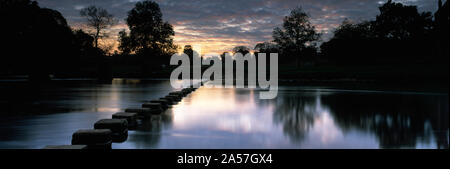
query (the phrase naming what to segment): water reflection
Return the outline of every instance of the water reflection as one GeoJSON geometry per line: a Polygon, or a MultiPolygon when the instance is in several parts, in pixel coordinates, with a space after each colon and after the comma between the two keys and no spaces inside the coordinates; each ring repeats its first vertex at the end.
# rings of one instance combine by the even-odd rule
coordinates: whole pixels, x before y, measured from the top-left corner
{"type": "MultiPolygon", "coordinates": [[[[140,122],[139,128],[129,131],[129,138],[125,143],[113,144],[113,148],[448,148],[449,137],[448,116],[448,94],[383,92],[343,90],[315,87],[280,87],[277,98],[272,100],[259,100],[259,89],[208,88],[202,87],[162,114],[140,122]]],[[[40,96],[22,102],[37,102],[50,107],[64,107],[66,113],[26,116],[10,116],[0,119],[0,148],[39,148],[51,144],[70,144],[71,133],[81,128],[91,128],[95,121],[102,118],[110,118],[113,113],[128,107],[137,107],[145,100],[162,97],[172,90],[168,81],[154,81],[148,82],[137,80],[126,81],[121,80],[108,84],[72,84],[40,90],[40,96]]]]}
{"type": "Polygon", "coordinates": [[[384,148],[399,148],[408,147],[413,148],[420,144],[436,144],[437,148],[448,148],[448,96],[430,95],[387,94],[383,93],[371,94],[360,94],[336,94],[322,97],[323,104],[329,107],[333,110],[333,116],[336,122],[344,132],[353,129],[373,133],[377,136],[380,146],[384,148]]]}
{"type": "MultiPolygon", "coordinates": [[[[322,126],[328,126],[323,130],[319,130],[319,135],[326,136],[330,139],[334,139],[340,135],[344,137],[356,132],[361,136],[367,134],[375,136],[380,148],[424,148],[429,147],[444,148],[448,148],[448,95],[427,95],[411,93],[407,94],[401,94],[382,92],[377,93],[359,92],[344,92],[325,90],[326,91],[318,90],[314,92],[311,90],[302,90],[295,92],[290,91],[284,93],[278,98],[276,111],[274,113],[274,118],[275,122],[283,125],[283,132],[296,142],[304,141],[306,136],[310,136],[317,131],[312,128],[324,128],[322,126]]],[[[317,141],[328,142],[333,142],[338,140],[316,139],[317,141]]],[[[349,145],[353,144],[358,146],[359,142],[348,142],[349,145]]]]}
{"type": "Polygon", "coordinates": [[[309,131],[314,125],[315,118],[317,118],[325,110],[320,103],[320,97],[316,96],[305,93],[303,96],[295,95],[284,95],[278,98],[276,104],[276,108],[274,112],[274,122],[283,126],[283,132],[290,137],[289,138],[295,142],[299,142],[303,140],[307,135],[309,131]]]}
{"type": "MultiPolygon", "coordinates": [[[[196,137],[195,141],[203,140],[210,140],[200,147],[196,144],[182,143],[187,148],[204,148],[208,146],[222,148],[359,148],[448,148],[448,95],[442,94],[404,93],[364,91],[346,91],[315,88],[281,88],[279,95],[276,100],[257,100],[257,91],[250,89],[230,89],[204,88],[187,98],[184,103],[174,108],[174,128],[168,132],[181,133],[185,136],[196,137]]],[[[162,143],[161,148],[180,147],[184,146],[162,143]]],[[[174,134],[166,138],[177,137],[180,134],[174,134]]]]}
{"type": "MultiPolygon", "coordinates": [[[[120,111],[128,107],[136,107],[140,106],[144,100],[156,99],[165,96],[168,92],[175,90],[170,87],[170,82],[166,80],[136,80],[130,79],[126,80],[118,79],[109,84],[97,83],[94,81],[64,80],[41,86],[31,86],[27,84],[6,83],[0,85],[0,104],[3,108],[0,111],[1,114],[6,114],[0,120],[0,148],[41,148],[46,145],[70,144],[72,133],[79,129],[84,129],[93,128],[93,124],[99,119],[110,118],[113,113],[120,111]]],[[[168,121],[164,117],[163,120],[168,121]]]]}
{"type": "Polygon", "coordinates": [[[139,125],[135,130],[129,131],[129,135],[127,143],[128,144],[114,145],[114,148],[155,148],[160,141],[161,137],[161,133],[162,131],[170,129],[172,124],[172,113],[171,108],[162,114],[154,116],[150,119],[140,120],[138,121],[139,125]]]}

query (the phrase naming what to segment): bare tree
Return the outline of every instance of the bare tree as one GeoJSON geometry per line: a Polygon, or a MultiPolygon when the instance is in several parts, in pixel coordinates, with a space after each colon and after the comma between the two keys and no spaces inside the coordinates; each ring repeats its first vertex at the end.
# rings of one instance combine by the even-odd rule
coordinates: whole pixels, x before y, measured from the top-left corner
{"type": "Polygon", "coordinates": [[[104,36],[101,35],[103,30],[115,24],[116,22],[113,16],[114,15],[109,14],[108,11],[100,7],[92,6],[88,6],[90,7],[85,8],[80,11],[81,16],[86,18],[88,22],[88,26],[92,27],[95,31],[93,35],[94,37],[94,41],[95,47],[98,47],[98,39],[104,36]]]}

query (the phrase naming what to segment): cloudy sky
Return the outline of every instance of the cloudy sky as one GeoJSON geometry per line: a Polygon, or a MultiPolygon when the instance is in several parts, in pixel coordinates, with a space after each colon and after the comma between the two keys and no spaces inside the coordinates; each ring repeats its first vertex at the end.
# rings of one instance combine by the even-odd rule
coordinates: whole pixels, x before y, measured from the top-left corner
{"type": "MultiPolygon", "coordinates": [[[[177,45],[183,46],[187,44],[193,45],[197,50],[201,48],[201,53],[220,53],[231,50],[234,46],[243,45],[253,48],[256,43],[271,40],[271,33],[274,28],[281,25],[283,17],[289,14],[290,10],[295,7],[300,6],[310,15],[311,21],[316,27],[316,29],[324,34],[322,40],[325,41],[332,36],[332,31],[336,27],[346,18],[355,21],[368,20],[373,19],[378,13],[378,6],[388,0],[155,0],[159,4],[163,14],[163,18],[174,26],[176,34],[174,38],[177,45]]],[[[84,20],[79,15],[79,10],[90,5],[95,5],[106,9],[111,13],[119,20],[119,24],[110,29],[111,35],[108,42],[110,44],[117,40],[117,32],[123,29],[127,29],[124,19],[126,18],[128,12],[140,0],[37,0],[40,6],[58,10],[62,13],[72,27],[77,28],[84,28],[84,20]]],[[[405,4],[418,6],[419,11],[437,11],[437,0],[393,0],[405,4]]]]}

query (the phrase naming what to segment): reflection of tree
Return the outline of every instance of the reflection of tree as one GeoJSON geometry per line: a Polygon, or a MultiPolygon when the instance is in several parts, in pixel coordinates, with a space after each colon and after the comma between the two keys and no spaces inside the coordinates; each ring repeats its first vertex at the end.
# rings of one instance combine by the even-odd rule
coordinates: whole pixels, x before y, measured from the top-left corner
{"type": "Polygon", "coordinates": [[[278,96],[277,103],[273,118],[275,123],[283,125],[283,132],[292,140],[296,142],[302,141],[309,130],[313,125],[314,121],[314,117],[317,112],[316,106],[316,99],[312,96],[300,96],[296,95],[296,96],[290,95],[292,96],[278,96]]]}
{"type": "MultiPolygon", "coordinates": [[[[366,93],[360,94],[337,94],[314,96],[307,93],[302,93],[302,95],[279,95],[276,101],[276,107],[273,117],[274,123],[283,125],[283,131],[292,141],[301,142],[314,124],[314,117],[320,114],[323,108],[329,109],[330,115],[333,116],[334,123],[339,126],[344,133],[351,130],[358,130],[363,132],[372,133],[377,137],[381,148],[396,148],[407,147],[414,148],[420,143],[428,144],[435,140],[438,148],[448,148],[449,137],[448,133],[449,129],[448,122],[448,96],[403,95],[391,94],[370,94],[366,93]]],[[[261,104],[270,104],[262,102],[261,104]]]]}
{"type": "Polygon", "coordinates": [[[330,108],[334,117],[335,121],[344,131],[354,129],[375,133],[379,140],[381,148],[415,147],[418,142],[428,143],[434,134],[439,148],[448,148],[448,136],[447,134],[448,128],[448,99],[437,96],[425,96],[391,95],[365,94],[363,95],[332,95],[322,97],[322,103],[330,108]]]}
{"type": "Polygon", "coordinates": [[[172,124],[172,120],[173,120],[171,109],[169,109],[164,113],[160,115],[152,116],[151,119],[144,119],[140,121],[140,124],[136,129],[137,132],[133,135],[130,136],[129,140],[135,144],[137,148],[142,147],[149,147],[148,144],[151,147],[155,147],[159,142],[161,138],[161,132],[163,129],[170,128],[172,124]]]}

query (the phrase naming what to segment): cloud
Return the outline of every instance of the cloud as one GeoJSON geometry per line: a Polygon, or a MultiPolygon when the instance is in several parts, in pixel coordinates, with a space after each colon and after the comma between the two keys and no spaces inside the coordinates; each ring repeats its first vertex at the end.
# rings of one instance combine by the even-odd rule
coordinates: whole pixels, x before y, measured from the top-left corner
{"type": "MultiPolygon", "coordinates": [[[[176,33],[175,38],[175,42],[181,46],[188,44],[192,44],[201,45],[204,52],[215,52],[219,53],[230,50],[237,45],[245,45],[253,48],[256,43],[271,40],[271,33],[274,28],[281,25],[283,17],[289,14],[289,11],[295,7],[300,6],[310,15],[312,23],[316,26],[317,30],[324,34],[323,40],[327,40],[332,34],[333,29],[336,27],[346,18],[357,21],[373,19],[378,13],[378,6],[388,0],[276,0],[247,0],[243,1],[239,0],[156,0],[160,6],[163,14],[164,19],[173,25],[176,33]]],[[[137,0],[37,0],[41,6],[59,10],[68,20],[69,24],[74,25],[79,25],[83,22],[83,18],[79,17],[79,10],[83,7],[91,5],[96,5],[104,8],[111,12],[120,22],[119,28],[124,28],[125,19],[129,10],[133,8],[137,0]]],[[[429,0],[398,0],[395,2],[401,2],[410,5],[417,5],[420,11],[435,11],[437,7],[437,1],[429,0]]],[[[117,32],[121,29],[115,29],[111,32],[117,32]]]]}

